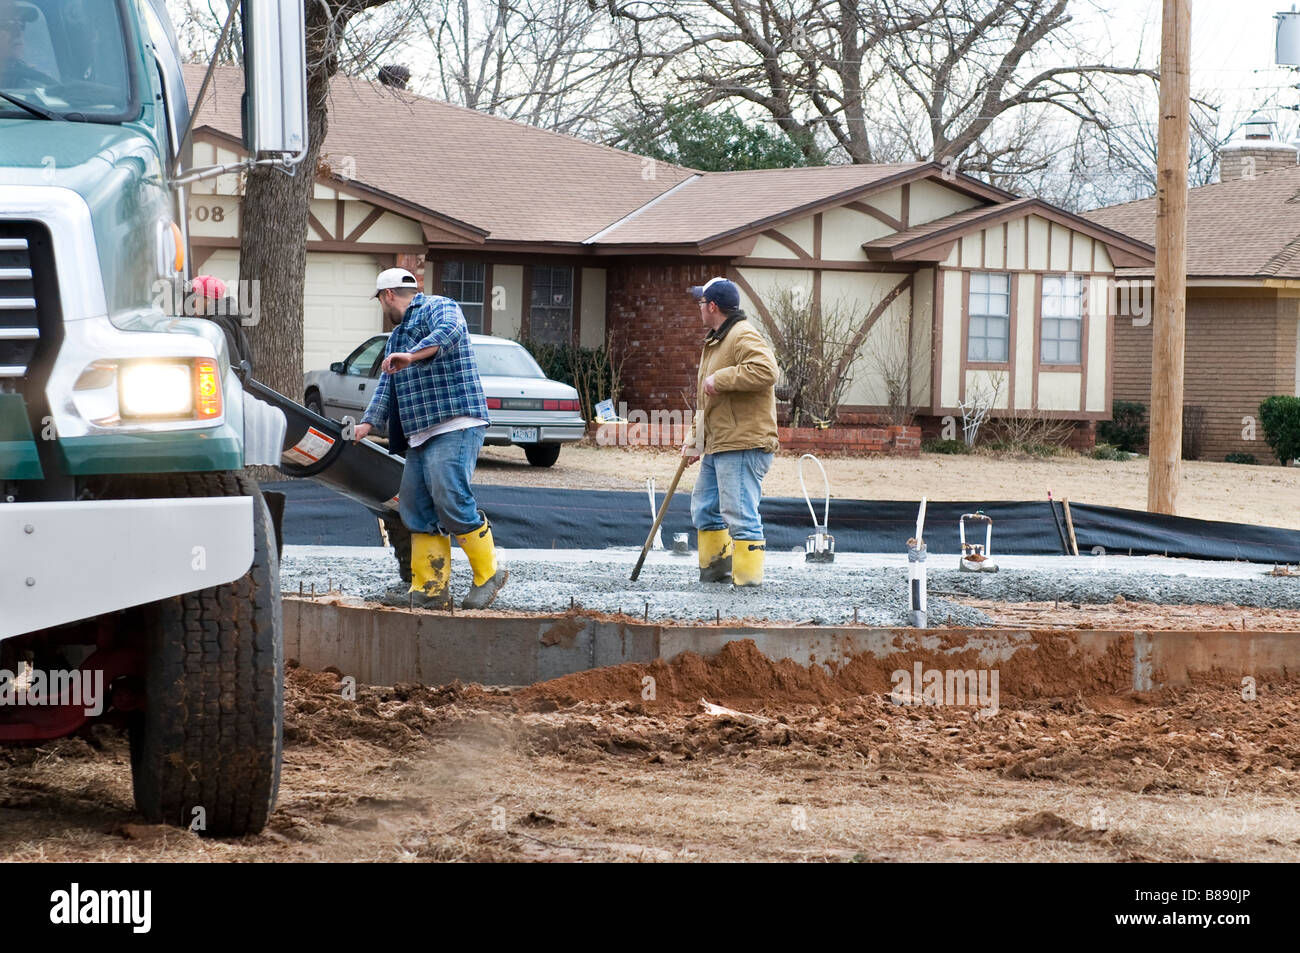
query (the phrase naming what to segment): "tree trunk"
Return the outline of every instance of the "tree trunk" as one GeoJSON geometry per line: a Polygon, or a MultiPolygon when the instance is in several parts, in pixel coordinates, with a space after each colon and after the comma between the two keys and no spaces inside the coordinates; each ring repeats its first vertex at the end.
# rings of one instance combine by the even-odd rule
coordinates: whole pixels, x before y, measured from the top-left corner
{"type": "Polygon", "coordinates": [[[247,174],[240,218],[240,278],[256,282],[260,305],[256,325],[248,329],[256,380],[297,401],[303,397],[303,340],[306,246],[309,210],[321,149],[327,132],[329,84],[338,67],[337,39],[353,14],[366,7],[380,5],[384,0],[352,0],[332,3],[333,27],[328,23],[322,2],[308,2],[305,7],[307,79],[308,153],[291,176],[275,168],[260,167],[247,174]]]}

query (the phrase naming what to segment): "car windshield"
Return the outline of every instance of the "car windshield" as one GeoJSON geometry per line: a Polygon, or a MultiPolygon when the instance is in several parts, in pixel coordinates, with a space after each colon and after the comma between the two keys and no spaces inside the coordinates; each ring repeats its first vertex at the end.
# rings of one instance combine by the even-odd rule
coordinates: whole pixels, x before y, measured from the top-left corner
{"type": "Polygon", "coordinates": [[[531,378],[544,379],[545,375],[529,353],[521,346],[510,344],[475,345],[474,350],[480,376],[531,378]]]}
{"type": "Polygon", "coordinates": [[[369,341],[351,355],[347,363],[347,373],[351,375],[368,376],[372,374],[372,370],[376,370],[375,366],[377,361],[383,354],[387,340],[387,336],[380,336],[369,341]]]}
{"type": "Polygon", "coordinates": [[[30,118],[36,114],[71,119],[105,121],[132,120],[133,93],[120,3],[109,0],[0,0],[0,94],[0,118],[30,118]]]}

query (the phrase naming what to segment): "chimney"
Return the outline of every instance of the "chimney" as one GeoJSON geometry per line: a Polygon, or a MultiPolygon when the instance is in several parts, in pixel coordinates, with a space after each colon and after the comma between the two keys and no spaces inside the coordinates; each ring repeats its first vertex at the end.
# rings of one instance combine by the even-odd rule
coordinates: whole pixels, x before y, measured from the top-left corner
{"type": "Polygon", "coordinates": [[[411,76],[410,70],[406,67],[401,65],[388,65],[380,68],[378,75],[379,81],[382,85],[405,91],[411,76]]]}
{"type": "Polygon", "coordinates": [[[1297,146],[1280,142],[1276,139],[1275,132],[1276,123],[1258,111],[1248,119],[1240,136],[1221,147],[1219,154],[1219,182],[1249,181],[1267,173],[1297,166],[1297,146]]]}

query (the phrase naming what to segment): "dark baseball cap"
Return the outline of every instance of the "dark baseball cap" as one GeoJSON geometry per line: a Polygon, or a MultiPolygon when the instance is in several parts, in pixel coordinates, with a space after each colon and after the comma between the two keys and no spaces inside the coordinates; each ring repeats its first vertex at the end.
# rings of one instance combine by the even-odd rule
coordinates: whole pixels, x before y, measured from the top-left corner
{"type": "Polygon", "coordinates": [[[724,311],[740,307],[740,294],[738,286],[731,281],[721,277],[715,277],[702,286],[694,286],[689,289],[690,293],[697,299],[712,302],[724,311]]]}

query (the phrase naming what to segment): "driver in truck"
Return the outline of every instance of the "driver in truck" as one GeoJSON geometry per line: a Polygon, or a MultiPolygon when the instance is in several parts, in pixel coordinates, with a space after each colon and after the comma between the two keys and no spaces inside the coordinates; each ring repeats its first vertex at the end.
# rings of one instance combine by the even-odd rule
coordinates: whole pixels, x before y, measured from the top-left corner
{"type": "Polygon", "coordinates": [[[24,47],[24,36],[27,26],[38,19],[39,15],[35,8],[18,0],[0,0],[0,89],[30,88],[54,83],[52,79],[27,64],[23,59],[24,47]]]}

